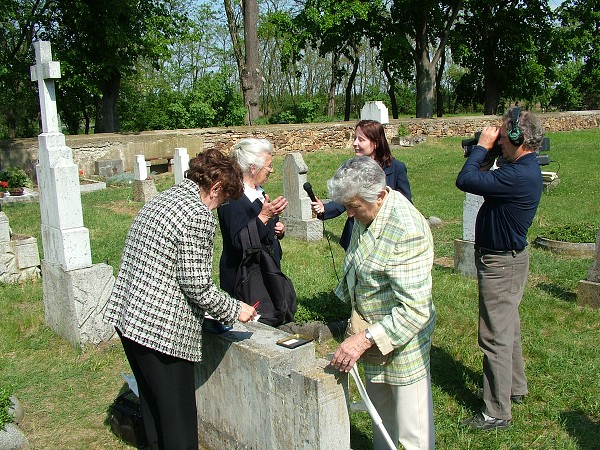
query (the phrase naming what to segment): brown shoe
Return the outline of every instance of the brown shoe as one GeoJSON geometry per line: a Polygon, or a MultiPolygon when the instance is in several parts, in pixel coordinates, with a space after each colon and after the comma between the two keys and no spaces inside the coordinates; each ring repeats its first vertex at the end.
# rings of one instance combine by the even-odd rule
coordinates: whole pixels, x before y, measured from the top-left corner
{"type": "Polygon", "coordinates": [[[487,431],[497,429],[505,429],[510,427],[511,419],[501,419],[491,418],[487,420],[484,417],[482,413],[478,413],[472,418],[461,422],[461,426],[476,430],[482,430],[487,431]]]}

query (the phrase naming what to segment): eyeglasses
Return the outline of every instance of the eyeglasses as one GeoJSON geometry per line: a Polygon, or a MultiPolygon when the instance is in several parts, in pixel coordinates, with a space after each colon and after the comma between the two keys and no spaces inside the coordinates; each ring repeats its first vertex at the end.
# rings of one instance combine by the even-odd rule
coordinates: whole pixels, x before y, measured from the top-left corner
{"type": "Polygon", "coordinates": [[[274,173],[274,168],[273,164],[271,164],[267,166],[263,166],[262,168],[267,170],[268,171],[272,173],[273,171],[274,173]]]}

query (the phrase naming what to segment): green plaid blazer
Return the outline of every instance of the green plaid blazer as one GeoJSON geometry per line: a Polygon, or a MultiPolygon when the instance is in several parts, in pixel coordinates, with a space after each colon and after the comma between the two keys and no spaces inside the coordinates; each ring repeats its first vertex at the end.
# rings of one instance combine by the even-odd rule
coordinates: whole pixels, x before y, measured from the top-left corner
{"type": "Polygon", "coordinates": [[[370,324],[369,328],[380,350],[385,354],[393,352],[391,360],[386,366],[377,366],[364,362],[366,375],[372,382],[396,385],[406,385],[414,383],[426,377],[429,371],[431,341],[436,319],[436,314],[431,295],[432,286],[433,240],[428,223],[416,208],[402,194],[388,188],[388,193],[374,221],[366,228],[357,221],[354,227],[349,247],[345,257],[343,278],[335,290],[339,298],[350,303],[370,324]]]}

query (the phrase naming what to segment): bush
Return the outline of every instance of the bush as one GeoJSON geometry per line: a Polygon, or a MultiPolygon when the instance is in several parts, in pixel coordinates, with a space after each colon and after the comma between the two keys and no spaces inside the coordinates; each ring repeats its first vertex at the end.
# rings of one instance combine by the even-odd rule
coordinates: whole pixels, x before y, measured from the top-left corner
{"type": "Polygon", "coordinates": [[[555,226],[543,231],[542,237],[552,240],[575,243],[591,243],[596,242],[596,238],[598,229],[598,226],[590,223],[576,224],[561,226],[555,226]]]}
{"type": "Polygon", "coordinates": [[[113,185],[118,186],[128,185],[133,184],[134,179],[134,175],[130,173],[123,172],[107,178],[106,181],[106,185],[109,186],[113,185]]]}

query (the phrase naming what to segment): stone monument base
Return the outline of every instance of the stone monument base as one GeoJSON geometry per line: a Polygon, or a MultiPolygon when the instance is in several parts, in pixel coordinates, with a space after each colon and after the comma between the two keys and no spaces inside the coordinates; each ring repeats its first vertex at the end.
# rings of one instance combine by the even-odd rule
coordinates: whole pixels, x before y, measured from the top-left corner
{"type": "Polygon", "coordinates": [[[587,280],[580,280],[578,285],[577,298],[578,305],[583,306],[590,306],[595,309],[600,308],[600,282],[596,282],[587,280]]]}
{"type": "Polygon", "coordinates": [[[152,199],[153,197],[157,195],[157,190],[153,179],[147,179],[143,180],[134,180],[134,189],[133,200],[137,202],[141,202],[145,203],[152,199]]]}
{"type": "Polygon", "coordinates": [[[476,278],[477,276],[474,257],[474,242],[460,239],[454,239],[454,271],[461,274],[469,277],[476,278]]]}
{"type": "Polygon", "coordinates": [[[306,220],[294,219],[289,217],[285,217],[285,230],[287,236],[307,241],[317,241],[323,239],[323,224],[321,220],[314,218],[306,220]]]}
{"type": "Polygon", "coordinates": [[[96,344],[109,340],[115,331],[113,327],[102,320],[102,315],[114,284],[113,268],[105,264],[95,264],[87,268],[66,271],[59,265],[42,260],[42,277],[46,323],[59,335],[74,345],[80,347],[86,344],[96,344]]]}

